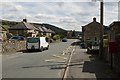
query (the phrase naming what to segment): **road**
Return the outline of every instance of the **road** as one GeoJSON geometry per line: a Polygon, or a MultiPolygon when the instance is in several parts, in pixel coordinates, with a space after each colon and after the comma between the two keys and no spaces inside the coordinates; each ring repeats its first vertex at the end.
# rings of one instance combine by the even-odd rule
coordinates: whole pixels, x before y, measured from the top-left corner
{"type": "MultiPolygon", "coordinates": [[[[46,50],[42,52],[23,52],[25,53],[19,52],[14,55],[8,56],[7,57],[5,56],[1,57],[3,58],[2,61],[2,77],[5,78],[61,78],[62,74],[62,69],[63,71],[64,67],[62,67],[66,65],[67,58],[68,60],[68,55],[62,55],[64,51],[68,49],[69,48],[70,50],[70,46],[75,40],[76,39],[72,39],[68,40],[68,42],[62,42],[54,43],[50,44],[50,46],[49,50],[46,50]]],[[[72,48],[71,49],[72,51],[72,48]]]]}

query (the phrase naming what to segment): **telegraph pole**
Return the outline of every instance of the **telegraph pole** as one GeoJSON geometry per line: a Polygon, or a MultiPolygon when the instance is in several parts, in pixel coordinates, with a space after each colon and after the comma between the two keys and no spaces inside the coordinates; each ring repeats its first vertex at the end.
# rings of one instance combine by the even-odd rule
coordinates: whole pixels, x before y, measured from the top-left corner
{"type": "Polygon", "coordinates": [[[92,0],[93,2],[100,1],[100,25],[101,23],[100,32],[100,36],[99,34],[100,38],[100,42],[99,46],[100,47],[99,50],[100,48],[99,52],[99,56],[101,60],[103,57],[103,32],[104,34],[103,27],[103,12],[104,14],[103,10],[104,12],[103,5],[103,0],[92,0]]]}
{"type": "Polygon", "coordinates": [[[100,30],[101,28],[100,33],[100,52],[99,50],[100,54],[99,52],[100,58],[101,60],[103,57],[103,1],[100,1],[100,20],[101,26],[100,30]]]}

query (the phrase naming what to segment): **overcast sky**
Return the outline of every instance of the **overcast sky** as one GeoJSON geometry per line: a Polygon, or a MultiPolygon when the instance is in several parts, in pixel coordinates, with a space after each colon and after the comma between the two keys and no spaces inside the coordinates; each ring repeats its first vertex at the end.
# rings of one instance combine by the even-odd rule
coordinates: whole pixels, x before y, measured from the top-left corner
{"type": "MultiPolygon", "coordinates": [[[[96,17],[98,22],[100,21],[100,2],[91,2],[91,0],[89,2],[87,1],[81,1],[73,0],[75,1],[69,0],[71,1],[66,0],[66,2],[61,2],[58,0],[55,1],[49,0],[49,2],[46,0],[42,1],[44,0],[38,1],[40,2],[33,0],[35,1],[30,0],[28,3],[28,0],[25,1],[27,2],[22,1],[22,2],[9,1],[5,0],[7,2],[1,2],[0,5],[3,5],[0,8],[0,14],[3,16],[0,16],[0,19],[2,19],[16,21],[22,21],[22,19],[26,17],[28,21],[28,22],[32,22],[47,23],[54,25],[67,30],[74,30],[81,31],[81,26],[83,26],[91,22],[93,17],[96,17]]],[[[106,2],[104,2],[104,25],[108,26],[111,23],[118,20],[118,0],[112,0],[115,2],[109,2],[106,0],[106,2]]]]}

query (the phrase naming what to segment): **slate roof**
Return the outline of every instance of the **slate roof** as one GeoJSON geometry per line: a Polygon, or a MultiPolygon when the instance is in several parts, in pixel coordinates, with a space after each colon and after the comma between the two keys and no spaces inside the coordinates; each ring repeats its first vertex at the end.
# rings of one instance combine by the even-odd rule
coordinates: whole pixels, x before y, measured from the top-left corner
{"type": "Polygon", "coordinates": [[[102,25],[98,22],[92,22],[84,26],[81,27],[85,27],[93,25],[102,25]]]}
{"type": "MultiPolygon", "coordinates": [[[[98,22],[93,20],[93,22],[87,24],[87,25],[81,27],[86,27],[93,26],[97,26],[101,27],[102,26],[101,23],[98,22]]],[[[103,24],[103,27],[104,31],[108,31],[109,30],[108,26],[104,26],[103,24]]]]}
{"type": "Polygon", "coordinates": [[[44,31],[41,25],[37,25],[36,23],[35,27],[39,29],[40,32],[44,32],[44,31]]]}
{"type": "Polygon", "coordinates": [[[101,23],[97,22],[95,17],[94,17],[92,22],[87,24],[88,25],[82,26],[82,27],[95,26],[102,26],[101,23]]]}
{"type": "Polygon", "coordinates": [[[37,28],[29,23],[23,22],[21,22],[16,25],[8,29],[13,30],[39,30],[37,28]]]}
{"type": "Polygon", "coordinates": [[[119,25],[120,27],[120,21],[115,21],[109,25],[109,27],[113,27],[115,25],[119,25]]]}
{"type": "MultiPolygon", "coordinates": [[[[81,27],[85,28],[84,27],[97,26],[101,27],[102,26],[101,23],[98,22],[93,20],[93,22],[87,24],[87,25],[81,27]]],[[[103,31],[104,33],[108,33],[110,30],[110,26],[107,26],[103,25],[103,31]]],[[[111,27],[113,24],[112,22],[111,27]]]]}
{"type": "Polygon", "coordinates": [[[50,33],[56,33],[50,29],[48,29],[50,33]]]}
{"type": "Polygon", "coordinates": [[[50,33],[50,29],[49,31],[46,27],[43,26],[42,29],[45,31],[43,32],[47,32],[50,33]]]}
{"type": "Polygon", "coordinates": [[[50,29],[49,29],[44,26],[39,24],[35,24],[35,27],[39,29],[40,32],[52,33],[56,33],[50,29]]]}

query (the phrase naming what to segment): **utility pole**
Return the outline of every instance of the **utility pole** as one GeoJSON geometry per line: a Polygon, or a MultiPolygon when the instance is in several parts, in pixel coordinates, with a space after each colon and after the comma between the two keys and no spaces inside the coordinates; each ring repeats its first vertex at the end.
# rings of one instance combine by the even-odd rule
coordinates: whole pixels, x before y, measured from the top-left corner
{"type": "Polygon", "coordinates": [[[118,3],[118,21],[120,21],[120,0],[118,3]]]}
{"type": "Polygon", "coordinates": [[[100,58],[101,60],[103,57],[103,32],[104,34],[103,29],[103,1],[100,1],[100,21],[101,25],[100,32],[100,52],[99,50],[100,54],[99,52],[100,58]]]}
{"type": "Polygon", "coordinates": [[[100,38],[100,44],[99,45],[100,49],[99,47],[100,51],[99,49],[99,56],[101,60],[103,57],[103,32],[104,34],[103,27],[103,12],[104,14],[103,10],[104,12],[103,3],[104,5],[103,0],[92,0],[93,2],[100,1],[100,21],[101,25],[100,30],[100,36],[99,34],[100,38]]]}

